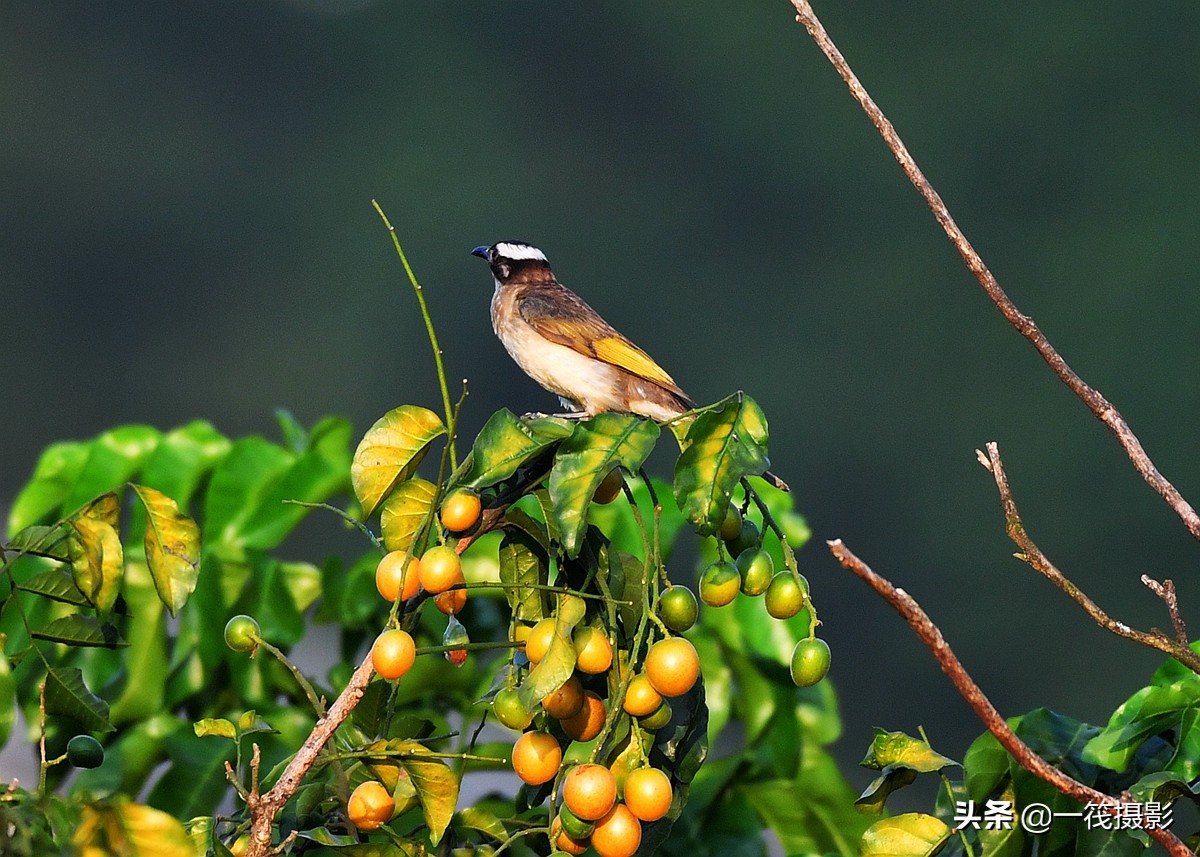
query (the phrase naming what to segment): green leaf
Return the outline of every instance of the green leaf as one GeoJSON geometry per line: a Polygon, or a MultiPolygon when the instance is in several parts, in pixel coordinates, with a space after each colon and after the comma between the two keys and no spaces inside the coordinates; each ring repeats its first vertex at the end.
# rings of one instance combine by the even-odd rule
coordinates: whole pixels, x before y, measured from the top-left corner
{"type": "Polygon", "coordinates": [[[925,857],[938,853],[952,833],[949,827],[934,816],[918,813],[908,813],[877,822],[863,834],[862,841],[861,857],[925,857]]]}
{"type": "Polygon", "coordinates": [[[678,459],[675,471],[675,495],[682,513],[703,535],[714,534],[724,519],[735,488],[744,476],[761,475],[769,466],[767,455],[768,436],[765,418],[757,404],[748,396],[740,394],[718,409],[701,413],[688,430],[685,448],[678,459]]]}
{"type": "Polygon", "coordinates": [[[346,472],[350,464],[349,445],[352,429],[348,421],[328,417],[313,428],[307,448],[289,464],[256,500],[255,507],[242,528],[242,536],[246,546],[259,549],[275,548],[312,511],[308,507],[285,501],[322,502],[347,487],[346,472]]]}
{"type": "Polygon", "coordinates": [[[368,518],[395,486],[412,476],[433,440],[447,431],[439,416],[428,409],[410,405],[403,405],[388,412],[369,429],[355,451],[351,468],[351,479],[354,492],[362,506],[364,518],[368,518]]]}
{"type": "MultiPolygon", "coordinates": [[[[499,580],[504,587],[504,594],[510,608],[519,620],[536,621],[543,618],[543,593],[535,586],[544,583],[549,560],[542,546],[523,528],[507,527],[504,533],[499,549],[499,580]]],[[[510,519],[516,514],[525,515],[521,510],[511,509],[507,514],[510,519]]]]}
{"type": "Polygon", "coordinates": [[[380,522],[383,543],[389,551],[410,550],[414,540],[430,512],[438,490],[432,483],[415,476],[397,485],[380,507],[380,522]]]}
{"type": "Polygon", "coordinates": [[[200,532],[195,522],[180,511],[174,500],[159,491],[142,485],[132,484],[133,489],[144,505],[147,515],[147,524],[145,536],[145,552],[147,564],[160,598],[172,615],[185,603],[195,588],[200,566],[200,532]]]}
{"type": "Polygon", "coordinates": [[[87,458],[89,444],[78,442],[59,442],[51,445],[44,450],[39,458],[32,475],[15,499],[10,512],[6,532],[10,536],[55,514],[64,506],[67,497],[87,458]]]}
{"type": "Polygon", "coordinates": [[[169,650],[166,629],[165,610],[159,598],[147,566],[139,561],[126,566],[123,593],[129,612],[133,619],[126,628],[130,647],[123,653],[121,675],[123,682],[119,696],[111,705],[111,720],[118,725],[145,720],[163,710],[168,669],[167,659],[169,650]]]}
{"type": "Polygon", "coordinates": [[[228,792],[228,783],[225,777],[224,766],[226,761],[233,762],[235,749],[232,745],[223,741],[208,741],[195,735],[191,730],[179,729],[169,735],[164,744],[170,763],[148,796],[147,802],[179,818],[191,818],[197,816],[211,814],[228,792]]]}
{"type": "Polygon", "coordinates": [[[454,815],[459,793],[459,781],[449,767],[439,759],[428,756],[429,750],[415,742],[402,742],[398,749],[404,754],[399,757],[400,763],[409,776],[420,803],[432,843],[437,845],[454,815]]]}
{"type": "Polygon", "coordinates": [[[848,857],[858,854],[860,837],[870,824],[869,820],[853,809],[854,793],[841,775],[834,760],[825,751],[808,744],[802,754],[800,771],[794,780],[771,780],[747,783],[737,789],[747,797],[763,820],[778,836],[786,854],[836,854],[848,857]]]}
{"type": "Polygon", "coordinates": [[[109,705],[90,691],[84,683],[82,673],[78,668],[51,666],[47,669],[46,686],[46,711],[48,715],[60,715],[72,718],[88,732],[111,732],[114,728],[109,721],[109,705]]]}
{"type": "Polygon", "coordinates": [[[652,450],[660,432],[658,425],[652,421],[626,414],[603,413],[577,425],[573,434],[561,443],[547,484],[552,504],[551,513],[559,528],[562,547],[569,557],[577,556],[582,545],[582,538],[587,526],[587,511],[597,488],[610,471],[619,466],[631,473],[636,473],[652,450]]]}
{"type": "Polygon", "coordinates": [[[193,495],[204,478],[232,447],[232,441],[220,434],[209,422],[197,420],[162,435],[156,447],[146,460],[140,479],[142,483],[158,490],[175,499],[182,508],[187,508],[193,495]]]}
{"type": "Polygon", "coordinates": [[[478,488],[488,487],[509,478],[523,465],[544,452],[550,447],[571,435],[575,426],[568,421],[551,418],[526,421],[518,418],[509,410],[501,409],[492,415],[476,437],[466,472],[457,484],[478,488]]]}
{"type": "Polygon", "coordinates": [[[16,722],[17,704],[17,684],[12,672],[8,657],[0,646],[0,748],[6,744],[16,722]]]}
{"type": "Polygon", "coordinates": [[[1082,753],[1083,760],[1120,772],[1124,771],[1142,743],[1150,737],[1176,727],[1186,712],[1200,705],[1200,678],[1194,675],[1168,685],[1142,688],[1114,711],[1107,726],[1088,742],[1082,753]]]}
{"type": "Polygon", "coordinates": [[[71,561],[72,576],[76,587],[98,610],[105,612],[111,609],[119,592],[124,572],[124,556],[120,538],[114,526],[104,520],[90,517],[77,517],[70,523],[78,538],[72,542],[71,561]]]}
{"type": "MultiPolygon", "coordinates": [[[[985,732],[972,743],[964,757],[963,766],[965,774],[964,780],[968,797],[981,804],[994,794],[1009,773],[1010,756],[990,732],[985,732]]],[[[1011,719],[1008,725],[1016,727],[1011,719]]]]}
{"type": "Polygon", "coordinates": [[[572,639],[573,630],[584,618],[586,611],[584,600],[574,595],[561,593],[556,614],[553,638],[546,655],[530,672],[519,688],[519,697],[528,709],[532,709],[548,695],[563,685],[572,675],[576,662],[576,653],[572,639]]]}
{"type": "Polygon", "coordinates": [[[464,808],[458,815],[458,823],[466,828],[477,831],[498,841],[505,841],[508,837],[508,831],[498,817],[493,813],[477,806],[464,808]]]}
{"type": "Polygon", "coordinates": [[[133,477],[156,447],[160,434],[155,428],[142,425],[126,425],[100,434],[88,446],[88,456],[65,500],[63,510],[64,515],[103,493],[114,490],[133,477]]]}
{"type": "Polygon", "coordinates": [[[918,772],[910,768],[902,766],[887,766],[879,777],[872,781],[855,801],[855,807],[866,814],[877,815],[884,813],[886,798],[893,792],[912,784],[917,778],[918,772]]]}
{"type": "Polygon", "coordinates": [[[198,737],[217,737],[235,740],[238,736],[237,729],[230,720],[222,718],[204,718],[193,724],[194,734],[198,737]]]}
{"type": "Polygon", "coordinates": [[[61,568],[50,568],[36,574],[19,584],[18,589],[45,597],[57,601],[82,607],[90,602],[76,586],[70,573],[61,568]]]}
{"type": "Polygon", "coordinates": [[[52,526],[42,525],[32,525],[21,530],[13,536],[5,548],[10,552],[43,556],[69,563],[72,552],[77,552],[80,548],[77,535],[67,522],[61,522],[52,526]]]}
{"type": "Polygon", "coordinates": [[[1141,804],[1152,802],[1168,805],[1181,797],[1186,797],[1196,803],[1200,798],[1200,786],[1194,786],[1183,780],[1177,775],[1168,771],[1157,771],[1144,776],[1129,788],[1130,795],[1141,804]]]}
{"type": "Polygon", "coordinates": [[[45,626],[32,632],[33,637],[72,646],[85,647],[120,648],[128,645],[113,625],[90,616],[74,614],[55,619],[45,626]]]}
{"type": "Polygon", "coordinates": [[[214,468],[204,498],[205,544],[220,543],[227,546],[240,548],[244,546],[244,534],[247,523],[265,494],[295,460],[295,455],[260,437],[247,437],[236,440],[229,451],[214,468]]]}

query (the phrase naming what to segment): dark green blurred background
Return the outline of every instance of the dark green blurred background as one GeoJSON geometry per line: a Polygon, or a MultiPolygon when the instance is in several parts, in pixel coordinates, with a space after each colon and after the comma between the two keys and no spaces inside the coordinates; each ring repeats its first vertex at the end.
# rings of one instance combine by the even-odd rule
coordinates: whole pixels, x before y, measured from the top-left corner
{"type": "MultiPolygon", "coordinates": [[[[8,0],[0,8],[0,291],[3,327],[0,507],[6,507],[46,443],[137,420],[165,428],[205,416],[227,434],[274,433],[273,408],[286,405],[307,423],[328,412],[350,416],[360,431],[394,404],[439,402],[417,306],[370,200],[386,207],[427,290],[452,378],[471,379],[465,431],[472,434],[495,408],[550,409],[557,405],[512,365],[489,329],[490,273],[468,250],[507,237],[540,244],[562,278],[659,360],[701,402],[745,388],[772,418],[773,468],[788,479],[817,536],[800,556],[825,620],[848,732],[834,749],[848,765],[862,756],[874,725],[911,731],[923,724],[940,750],[958,757],[981,728],[900,619],[830,559],[822,540],[837,537],[923,602],[1003,713],[1045,706],[1101,721],[1160,660],[1102,632],[1011,554],[991,481],[973,450],[997,439],[1028,526],[1043,548],[1108,610],[1139,626],[1168,623],[1139,574],[1177,579],[1186,614],[1200,627],[1195,545],[1159,498],[1141,483],[1116,444],[991,307],[784,0],[749,3],[390,2],[319,0],[99,4],[8,0]]],[[[994,3],[820,2],[816,10],[1003,284],[1080,372],[1121,408],[1164,473],[1192,500],[1200,500],[1194,440],[1199,408],[1196,275],[1200,171],[1200,14],[1188,3],[994,3]]]]}

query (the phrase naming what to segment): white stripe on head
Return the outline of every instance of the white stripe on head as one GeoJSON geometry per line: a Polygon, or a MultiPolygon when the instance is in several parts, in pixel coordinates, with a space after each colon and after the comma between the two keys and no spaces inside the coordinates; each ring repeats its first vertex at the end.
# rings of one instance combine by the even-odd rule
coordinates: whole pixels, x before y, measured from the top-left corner
{"type": "Polygon", "coordinates": [[[494,245],[494,255],[512,260],[534,260],[546,262],[546,257],[541,250],[531,245],[513,242],[500,242],[494,245]]]}

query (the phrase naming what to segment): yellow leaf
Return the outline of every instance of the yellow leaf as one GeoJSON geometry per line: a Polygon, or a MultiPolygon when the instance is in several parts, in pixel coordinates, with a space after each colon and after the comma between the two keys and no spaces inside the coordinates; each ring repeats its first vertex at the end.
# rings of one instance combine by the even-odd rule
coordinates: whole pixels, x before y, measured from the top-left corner
{"type": "Polygon", "coordinates": [[[356,449],[351,468],[351,480],[355,494],[363,508],[363,517],[368,518],[396,485],[412,476],[426,452],[431,441],[447,431],[441,420],[434,412],[417,406],[405,405],[389,411],[369,429],[356,449]]]}
{"type": "Polygon", "coordinates": [[[145,486],[133,484],[132,488],[144,505],[147,513],[145,540],[146,560],[160,599],[173,615],[186,601],[195,588],[200,566],[200,535],[198,526],[191,518],[181,512],[174,500],[161,492],[145,486]]]}
{"type": "Polygon", "coordinates": [[[73,834],[74,845],[84,853],[91,851],[124,857],[200,857],[205,850],[198,848],[188,836],[182,824],[169,814],[153,808],[124,801],[112,801],[83,806],[82,821],[73,834]]]}
{"type": "Polygon", "coordinates": [[[102,611],[111,610],[119,591],[124,569],[123,550],[118,533],[107,520],[93,517],[77,517],[70,522],[79,540],[70,542],[72,576],[76,586],[95,607],[102,611]]]}
{"type": "Polygon", "coordinates": [[[408,550],[432,506],[436,490],[434,484],[419,478],[411,478],[397,486],[383,503],[380,509],[380,521],[384,545],[389,551],[408,550]]]}

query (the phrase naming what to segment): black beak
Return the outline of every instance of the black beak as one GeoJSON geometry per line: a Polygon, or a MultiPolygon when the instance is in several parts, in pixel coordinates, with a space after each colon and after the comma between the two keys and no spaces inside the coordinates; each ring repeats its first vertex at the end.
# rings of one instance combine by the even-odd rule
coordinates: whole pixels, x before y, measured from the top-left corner
{"type": "Polygon", "coordinates": [[[474,248],[471,252],[471,254],[489,261],[489,246],[482,245],[474,248]]]}

